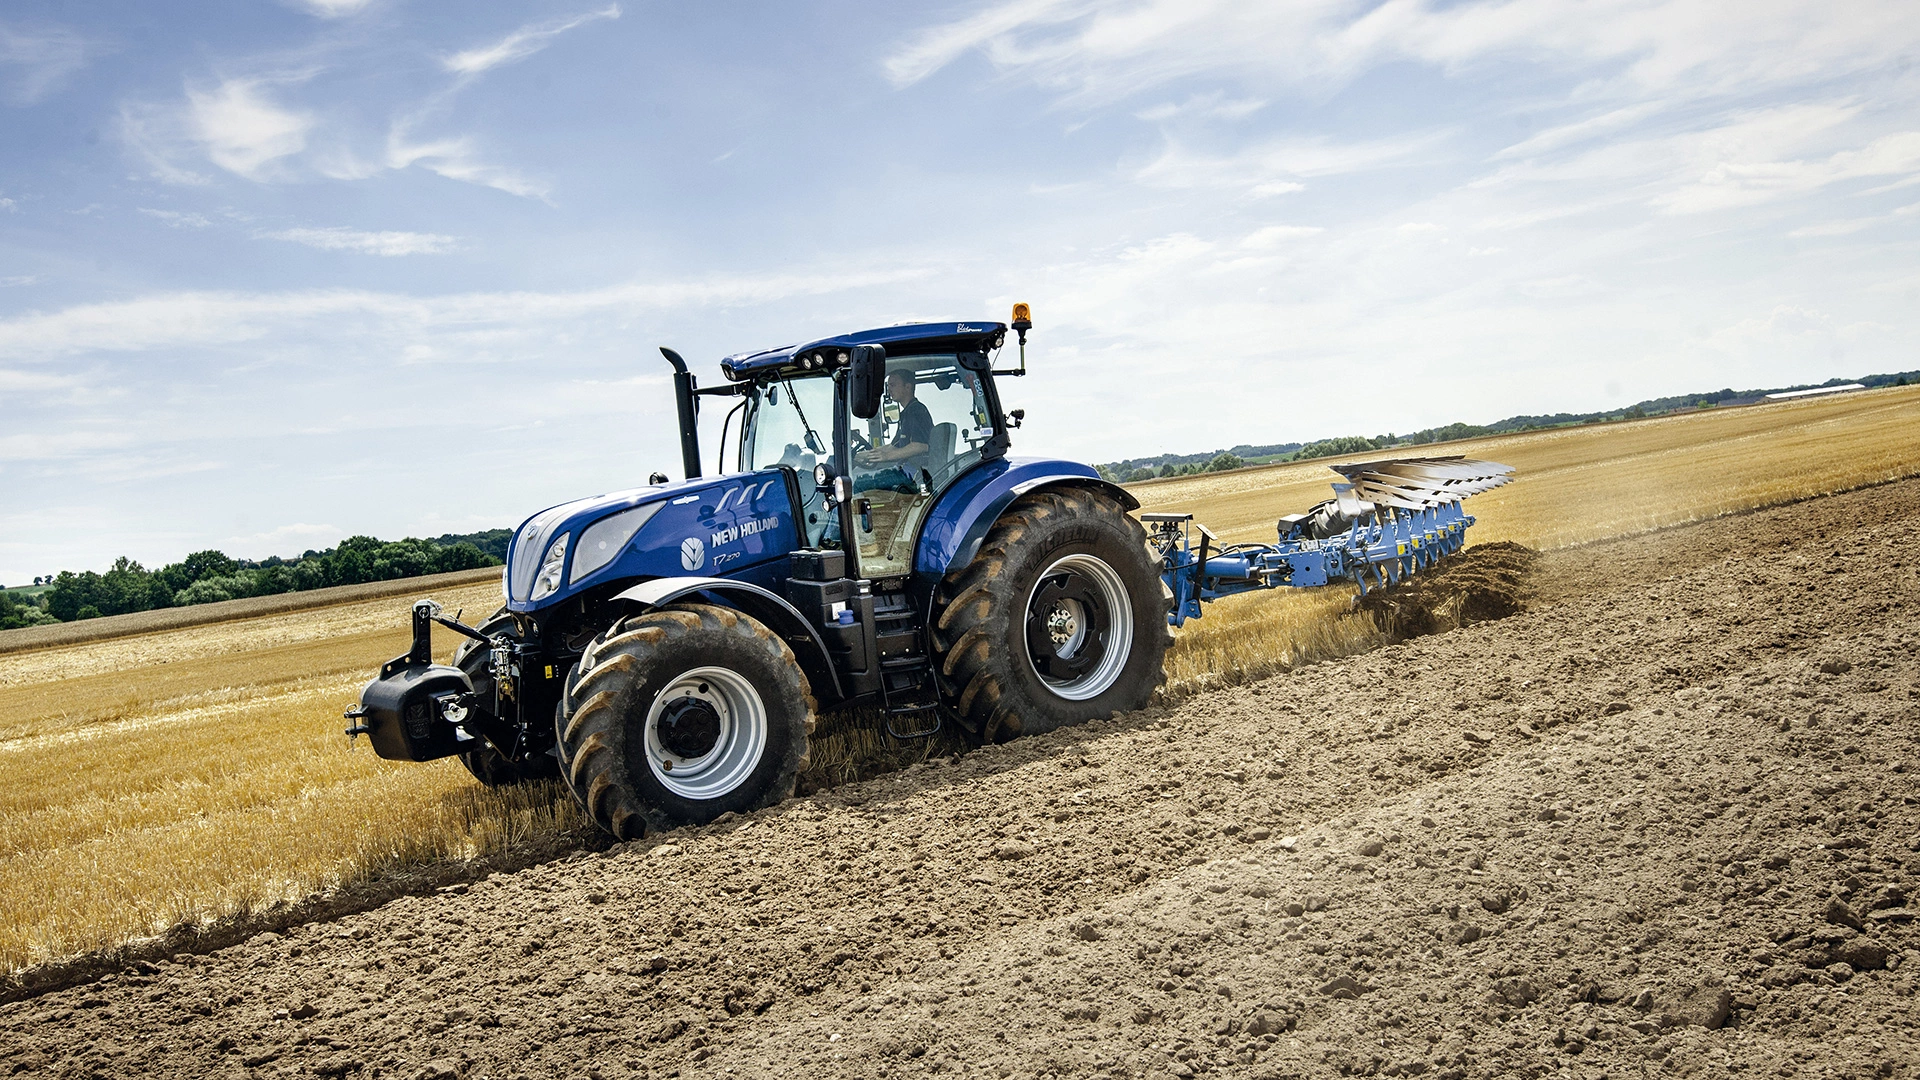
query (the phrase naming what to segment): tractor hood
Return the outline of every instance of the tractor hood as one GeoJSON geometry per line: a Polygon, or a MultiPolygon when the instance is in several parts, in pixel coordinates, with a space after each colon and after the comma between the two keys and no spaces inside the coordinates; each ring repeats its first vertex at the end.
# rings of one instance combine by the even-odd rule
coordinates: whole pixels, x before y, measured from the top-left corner
{"type": "Polygon", "coordinates": [[[628,489],[553,506],[530,517],[516,530],[508,554],[504,588],[510,611],[539,610],[602,582],[636,577],[719,571],[748,566],[791,549],[794,526],[783,474],[772,470],[628,489]],[[709,548],[736,547],[708,559],[709,548]]]}

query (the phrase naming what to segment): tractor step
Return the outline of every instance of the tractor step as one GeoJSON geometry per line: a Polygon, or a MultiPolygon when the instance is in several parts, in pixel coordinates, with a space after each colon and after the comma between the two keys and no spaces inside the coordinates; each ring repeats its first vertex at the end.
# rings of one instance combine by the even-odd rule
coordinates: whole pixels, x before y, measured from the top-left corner
{"type": "Polygon", "coordinates": [[[929,657],[916,653],[883,658],[880,663],[882,698],[887,730],[894,738],[904,740],[930,737],[941,729],[941,701],[929,657]],[[895,720],[918,717],[918,722],[897,728],[895,720]],[[924,722],[930,715],[931,725],[924,722]]]}
{"type": "Polygon", "coordinates": [[[889,735],[898,740],[906,741],[931,737],[942,729],[942,719],[938,702],[930,705],[913,708],[894,709],[889,708],[886,714],[885,726],[889,735]],[[922,726],[902,731],[895,727],[895,718],[920,717],[931,716],[931,726],[922,726]]]}

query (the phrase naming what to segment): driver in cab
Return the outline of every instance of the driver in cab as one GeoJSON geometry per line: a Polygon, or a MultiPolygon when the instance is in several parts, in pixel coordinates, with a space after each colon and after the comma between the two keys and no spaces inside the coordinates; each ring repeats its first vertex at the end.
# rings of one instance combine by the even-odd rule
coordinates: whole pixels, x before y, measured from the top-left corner
{"type": "Polygon", "coordinates": [[[896,465],[904,475],[910,475],[914,468],[924,465],[931,443],[934,425],[926,406],[915,399],[915,383],[911,370],[894,370],[888,375],[885,386],[887,397],[901,408],[894,436],[888,443],[856,453],[856,461],[864,466],[896,465]]]}

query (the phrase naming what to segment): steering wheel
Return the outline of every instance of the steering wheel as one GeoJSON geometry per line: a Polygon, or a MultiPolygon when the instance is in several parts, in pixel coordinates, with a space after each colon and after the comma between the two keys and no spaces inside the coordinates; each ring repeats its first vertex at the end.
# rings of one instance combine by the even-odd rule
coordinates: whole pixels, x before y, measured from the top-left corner
{"type": "Polygon", "coordinates": [[[872,443],[861,432],[849,430],[849,435],[853,451],[859,452],[873,449],[872,443]]]}

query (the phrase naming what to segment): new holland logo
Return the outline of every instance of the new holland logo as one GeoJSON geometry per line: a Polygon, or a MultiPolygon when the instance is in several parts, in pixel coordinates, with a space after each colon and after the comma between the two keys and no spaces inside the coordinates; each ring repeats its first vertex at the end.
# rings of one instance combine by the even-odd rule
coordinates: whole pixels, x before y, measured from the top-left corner
{"type": "Polygon", "coordinates": [[[706,560],[705,549],[701,540],[696,537],[687,537],[681,545],[681,559],[683,568],[689,571],[697,570],[704,566],[706,560]]]}

